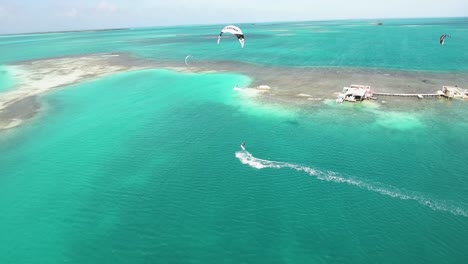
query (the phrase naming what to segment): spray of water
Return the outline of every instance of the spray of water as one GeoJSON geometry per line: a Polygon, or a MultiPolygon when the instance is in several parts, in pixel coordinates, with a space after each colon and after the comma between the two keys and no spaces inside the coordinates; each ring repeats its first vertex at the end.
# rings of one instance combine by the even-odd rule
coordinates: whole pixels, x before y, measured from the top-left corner
{"type": "Polygon", "coordinates": [[[468,217],[468,210],[459,206],[455,205],[451,202],[428,198],[427,196],[414,192],[400,190],[395,187],[378,183],[372,183],[350,177],[346,177],[334,172],[317,170],[313,168],[292,163],[266,160],[257,158],[247,151],[240,151],[235,153],[236,158],[239,159],[242,164],[248,165],[254,168],[259,169],[271,168],[276,169],[288,168],[294,170],[306,173],[317,178],[318,179],[324,181],[346,184],[394,198],[405,200],[412,200],[418,202],[419,204],[437,211],[443,211],[448,212],[454,215],[468,217]]]}

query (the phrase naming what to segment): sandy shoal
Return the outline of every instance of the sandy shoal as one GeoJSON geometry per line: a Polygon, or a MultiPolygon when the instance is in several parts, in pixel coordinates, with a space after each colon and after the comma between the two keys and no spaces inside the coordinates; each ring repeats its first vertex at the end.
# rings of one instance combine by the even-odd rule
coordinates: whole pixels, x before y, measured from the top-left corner
{"type": "Polygon", "coordinates": [[[0,94],[0,130],[19,126],[23,121],[32,117],[39,111],[40,105],[37,100],[38,96],[53,90],[70,85],[103,77],[117,73],[131,70],[140,69],[134,66],[119,64],[116,59],[121,55],[117,54],[98,54],[89,56],[58,58],[18,63],[9,67],[16,82],[16,87],[10,91],[0,94]]]}
{"type": "MultiPolygon", "coordinates": [[[[167,69],[185,73],[202,74],[221,72],[237,73],[249,76],[252,80],[251,89],[241,89],[247,87],[239,87],[238,90],[254,97],[257,101],[268,104],[275,104],[300,106],[321,105],[326,100],[336,98],[337,94],[342,91],[343,87],[352,84],[370,85],[375,92],[396,93],[435,93],[444,85],[458,86],[468,88],[468,72],[425,72],[356,68],[284,67],[259,65],[229,61],[198,61],[193,58],[190,65],[185,65],[183,58],[179,61],[158,61],[132,57],[127,54],[97,54],[95,55],[66,57],[24,62],[9,66],[13,73],[17,86],[13,89],[0,95],[0,130],[19,126],[26,120],[31,118],[41,110],[37,98],[47,92],[81,82],[97,79],[113,74],[132,70],[147,69],[167,69]],[[271,87],[271,89],[259,91],[254,88],[264,86],[271,87]]],[[[395,107],[404,107],[409,104],[400,101],[419,100],[414,98],[406,99],[385,97],[378,100],[395,101],[395,107]]]]}

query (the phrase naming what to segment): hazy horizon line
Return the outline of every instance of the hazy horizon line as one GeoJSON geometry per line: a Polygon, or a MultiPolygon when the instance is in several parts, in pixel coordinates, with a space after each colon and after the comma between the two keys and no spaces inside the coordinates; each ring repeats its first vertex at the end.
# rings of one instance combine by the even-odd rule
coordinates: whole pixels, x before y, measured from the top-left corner
{"type": "Polygon", "coordinates": [[[254,24],[277,23],[283,23],[306,22],[312,22],[335,21],[347,21],[370,20],[383,20],[406,19],[432,19],[455,18],[468,18],[468,16],[444,16],[438,17],[431,16],[427,17],[401,17],[369,18],[351,18],[329,19],[307,20],[282,20],[272,21],[250,22],[232,22],[206,23],[182,24],[163,25],[147,26],[138,26],[120,27],[98,28],[90,28],[62,30],[40,31],[9,33],[4,34],[0,32],[0,36],[30,35],[41,34],[68,33],[73,33],[99,31],[110,31],[138,29],[153,28],[181,27],[186,26],[199,26],[233,24],[254,24]]]}

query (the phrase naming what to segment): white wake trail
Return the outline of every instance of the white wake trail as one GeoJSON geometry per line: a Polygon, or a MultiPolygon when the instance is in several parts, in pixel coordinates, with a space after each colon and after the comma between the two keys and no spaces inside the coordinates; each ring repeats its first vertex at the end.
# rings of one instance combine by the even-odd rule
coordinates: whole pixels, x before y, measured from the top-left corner
{"type": "Polygon", "coordinates": [[[421,194],[414,192],[403,191],[391,186],[378,183],[371,183],[360,180],[342,176],[334,172],[317,170],[306,166],[285,162],[273,161],[257,158],[247,151],[240,151],[235,153],[236,158],[242,163],[257,169],[271,168],[276,169],[287,168],[306,173],[317,178],[317,179],[330,182],[343,183],[391,197],[403,200],[413,200],[424,206],[431,208],[432,210],[443,211],[456,215],[468,217],[468,210],[446,201],[431,199],[421,194]]]}

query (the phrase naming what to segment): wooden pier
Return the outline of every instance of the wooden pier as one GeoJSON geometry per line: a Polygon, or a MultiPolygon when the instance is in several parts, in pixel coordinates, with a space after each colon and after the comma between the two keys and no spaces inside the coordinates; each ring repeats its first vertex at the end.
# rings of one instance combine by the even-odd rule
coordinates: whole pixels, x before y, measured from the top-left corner
{"type": "Polygon", "coordinates": [[[421,99],[425,97],[440,97],[441,95],[436,93],[432,94],[413,94],[395,93],[380,93],[374,92],[373,95],[376,96],[390,96],[407,97],[417,97],[421,99]]]}
{"type": "Polygon", "coordinates": [[[441,91],[440,90],[435,93],[392,93],[374,92],[371,88],[371,86],[365,85],[350,85],[350,87],[344,87],[342,93],[339,93],[338,97],[336,100],[337,103],[343,103],[344,101],[355,102],[361,102],[368,99],[377,100],[376,96],[383,96],[406,97],[417,97],[418,99],[431,98],[437,98],[442,97],[450,99],[455,99],[453,98],[468,100],[468,89],[463,89],[457,86],[443,86],[441,91]]]}

